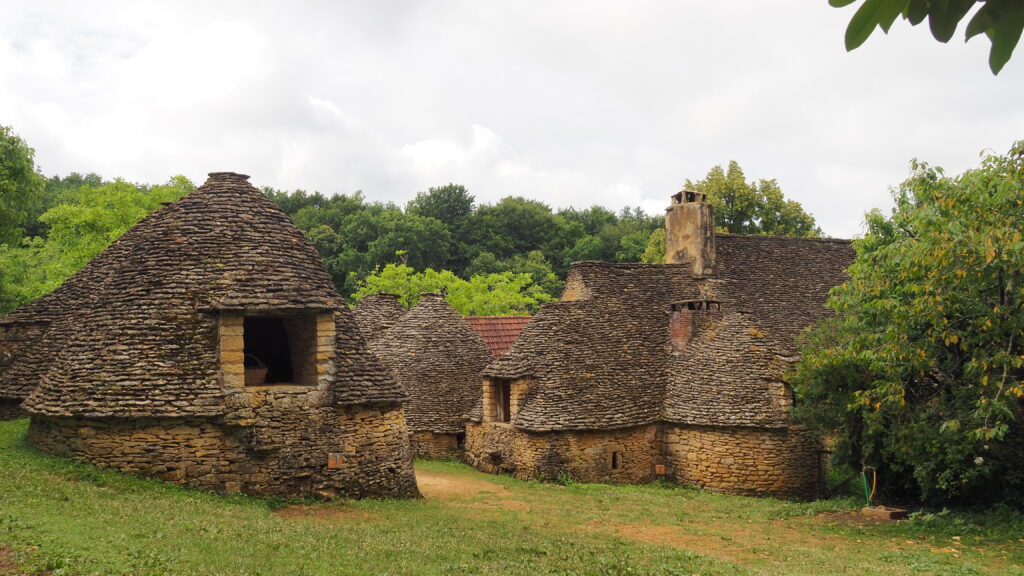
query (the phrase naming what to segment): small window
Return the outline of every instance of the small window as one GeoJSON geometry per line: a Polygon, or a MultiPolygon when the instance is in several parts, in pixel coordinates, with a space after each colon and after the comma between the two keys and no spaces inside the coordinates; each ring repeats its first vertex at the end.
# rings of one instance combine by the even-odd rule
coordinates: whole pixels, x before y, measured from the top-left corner
{"type": "Polygon", "coordinates": [[[612,470],[619,470],[622,466],[622,453],[614,450],[611,454],[611,462],[610,462],[612,470]]]}
{"type": "Polygon", "coordinates": [[[273,316],[261,317],[244,317],[243,327],[245,384],[249,386],[283,384],[313,385],[316,380],[316,321],[314,316],[273,316]]]}
{"type": "Polygon", "coordinates": [[[511,394],[511,383],[507,380],[499,380],[495,382],[495,397],[497,412],[497,421],[502,422],[510,422],[511,416],[510,404],[511,394]]]}

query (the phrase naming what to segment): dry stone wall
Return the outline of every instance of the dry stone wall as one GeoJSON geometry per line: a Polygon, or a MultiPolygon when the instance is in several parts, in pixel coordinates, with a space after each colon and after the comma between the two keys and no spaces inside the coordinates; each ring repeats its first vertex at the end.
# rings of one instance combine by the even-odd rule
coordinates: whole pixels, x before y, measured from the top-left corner
{"type": "Polygon", "coordinates": [[[794,426],[787,429],[724,428],[668,425],[664,437],[667,473],[675,480],[726,493],[755,496],[771,496],[787,498],[809,498],[816,495],[821,477],[820,457],[822,445],[807,429],[794,426]]]}
{"type": "Polygon", "coordinates": [[[656,464],[661,464],[658,455],[659,435],[657,426],[649,425],[606,431],[531,432],[503,423],[486,422],[482,423],[467,423],[466,460],[479,470],[490,473],[508,473],[518,478],[554,480],[564,473],[580,482],[635,483],[650,481],[655,478],[656,464]]]}
{"type": "Polygon", "coordinates": [[[288,409],[279,404],[267,410],[257,410],[259,424],[244,426],[212,419],[185,418],[104,419],[33,416],[27,437],[42,452],[72,457],[101,467],[110,467],[137,474],[224,492],[240,491],[257,495],[330,498],[338,496],[357,497],[378,496],[405,497],[418,495],[408,450],[404,414],[399,406],[288,409]]]}
{"type": "Polygon", "coordinates": [[[772,429],[704,427],[657,424],[605,431],[529,432],[505,423],[471,423],[467,424],[465,461],[486,473],[506,473],[522,479],[555,479],[564,473],[582,482],[635,483],[651,481],[663,475],[673,480],[731,494],[788,498],[810,498],[817,494],[821,478],[821,443],[804,428],[772,429]]]}
{"type": "Polygon", "coordinates": [[[433,459],[441,459],[459,456],[462,451],[457,434],[450,434],[426,432],[415,432],[409,435],[410,447],[414,458],[433,459]]]}

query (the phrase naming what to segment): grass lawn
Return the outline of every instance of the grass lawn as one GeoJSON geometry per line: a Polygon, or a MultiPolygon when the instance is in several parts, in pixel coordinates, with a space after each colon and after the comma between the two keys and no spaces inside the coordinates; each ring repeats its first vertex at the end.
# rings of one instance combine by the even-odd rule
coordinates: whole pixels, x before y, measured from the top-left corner
{"type": "Polygon", "coordinates": [[[146,480],[36,453],[23,442],[28,421],[0,422],[0,573],[261,575],[266,574],[580,574],[613,575],[879,574],[1024,575],[1024,517],[1006,510],[981,514],[950,513],[925,515],[900,523],[868,524],[851,521],[859,501],[839,500],[805,503],[727,496],[666,485],[628,486],[541,484],[482,474],[453,462],[416,462],[420,486],[427,498],[410,501],[375,500],[326,503],[274,501],[243,496],[219,496],[146,480]]]}

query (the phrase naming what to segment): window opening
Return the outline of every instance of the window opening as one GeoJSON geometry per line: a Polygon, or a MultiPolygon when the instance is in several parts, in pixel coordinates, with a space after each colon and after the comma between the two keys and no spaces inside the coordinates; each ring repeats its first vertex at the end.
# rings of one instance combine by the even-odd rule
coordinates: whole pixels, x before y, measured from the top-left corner
{"type": "Polygon", "coordinates": [[[510,381],[500,380],[495,383],[496,390],[497,414],[499,422],[510,422],[511,417],[510,410],[511,385],[510,381]]]}
{"type": "Polygon", "coordinates": [[[622,456],[621,452],[613,451],[611,455],[611,469],[616,470],[620,469],[622,464],[622,456]]]}
{"type": "Polygon", "coordinates": [[[294,373],[292,361],[292,348],[283,317],[245,317],[244,322],[244,356],[247,385],[290,383],[294,382],[294,373]],[[265,371],[262,381],[258,381],[260,371],[265,371]]]}

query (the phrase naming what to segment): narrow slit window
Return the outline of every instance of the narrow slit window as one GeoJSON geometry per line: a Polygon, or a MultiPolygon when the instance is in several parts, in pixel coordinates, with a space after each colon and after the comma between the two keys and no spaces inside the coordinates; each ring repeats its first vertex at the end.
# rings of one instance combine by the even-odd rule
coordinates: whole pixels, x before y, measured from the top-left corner
{"type": "Polygon", "coordinates": [[[611,470],[619,470],[622,466],[622,453],[614,450],[611,454],[611,470]]]}

